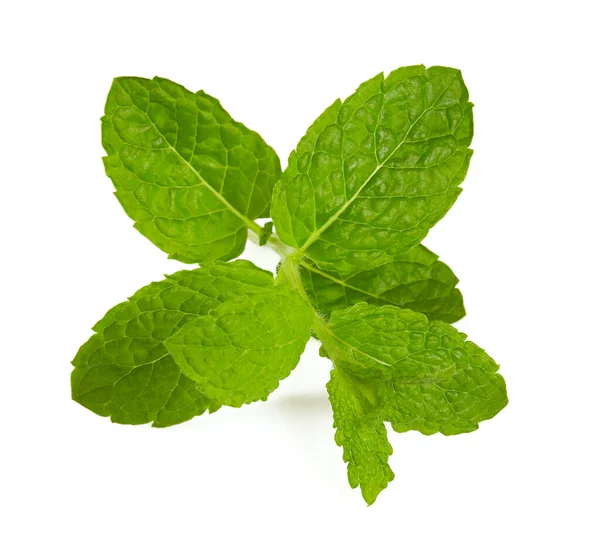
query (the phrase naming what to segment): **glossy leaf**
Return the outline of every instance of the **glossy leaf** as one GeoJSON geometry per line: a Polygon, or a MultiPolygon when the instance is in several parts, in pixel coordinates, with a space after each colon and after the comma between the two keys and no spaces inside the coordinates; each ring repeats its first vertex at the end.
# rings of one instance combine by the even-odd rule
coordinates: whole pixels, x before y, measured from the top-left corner
{"type": "MultiPolygon", "coordinates": [[[[344,431],[349,437],[336,436],[336,441],[343,446],[346,460],[352,460],[356,437],[351,435],[352,428],[370,428],[369,436],[376,444],[367,443],[367,449],[385,450],[385,433],[381,431],[382,423],[387,420],[397,432],[416,430],[428,435],[438,432],[448,435],[470,432],[478,428],[479,423],[496,415],[508,402],[504,380],[497,372],[498,366],[484,351],[451,326],[443,322],[429,321],[424,315],[391,306],[378,307],[363,302],[344,310],[333,312],[325,336],[320,336],[324,344],[322,354],[332,358],[338,377],[352,383],[344,387],[347,405],[362,405],[361,408],[341,409],[336,404],[337,398],[332,399],[335,427],[350,427],[344,431]]],[[[381,474],[386,471],[382,456],[361,450],[359,457],[361,464],[360,476],[349,473],[351,484],[360,484],[365,500],[377,488],[383,489],[389,480],[381,474]]]]}
{"type": "Polygon", "coordinates": [[[480,348],[466,339],[466,335],[444,322],[430,321],[422,314],[392,306],[377,307],[363,302],[342,311],[334,311],[328,326],[332,339],[324,339],[325,348],[339,368],[360,379],[380,381],[377,392],[386,408],[388,419],[400,430],[415,429],[428,434],[439,431],[448,434],[472,431],[478,427],[478,422],[491,418],[507,404],[505,382],[497,372],[499,366],[480,348]]]}
{"type": "Polygon", "coordinates": [[[72,385],[73,398],[87,408],[102,416],[110,416],[113,422],[128,424],[141,424],[151,422],[156,426],[166,426],[182,422],[204,412],[208,409],[215,410],[219,405],[205,396],[196,383],[184,376],[165,347],[165,341],[183,326],[201,315],[205,315],[232,297],[271,289],[273,282],[271,275],[245,260],[228,263],[214,263],[189,271],[180,271],[159,282],[152,283],[136,292],[129,300],[114,307],[93,328],[96,333],[79,350],[73,362],[72,385]]]}
{"type": "Polygon", "coordinates": [[[313,313],[298,294],[285,285],[258,292],[249,293],[232,298],[207,314],[198,318],[184,326],[166,342],[167,348],[185,375],[198,383],[205,394],[218,403],[236,407],[259,400],[265,400],[278,385],[279,381],[287,377],[296,366],[309,338],[313,313]]]}
{"type": "Polygon", "coordinates": [[[473,132],[472,105],[468,100],[468,93],[459,71],[452,68],[414,66],[396,69],[385,78],[381,73],[360,86],[357,91],[343,102],[337,100],[315,121],[290,157],[287,167],[275,188],[272,210],[276,230],[282,241],[305,254],[322,268],[344,273],[380,266],[418,244],[433,225],[445,215],[460,193],[459,185],[465,177],[471,155],[470,144],[473,132]]]}
{"type": "Polygon", "coordinates": [[[113,182],[117,197],[139,231],[173,258],[189,263],[231,259],[242,253],[246,242],[248,228],[261,229],[253,223],[254,218],[268,217],[272,190],[281,173],[278,156],[259,135],[232,119],[216,99],[201,91],[194,93],[171,81],[157,77],[152,80],[135,77],[120,77],[115,79],[108,96],[102,123],[102,141],[108,156],[104,158],[106,172],[113,182]]]}
{"type": "Polygon", "coordinates": [[[439,261],[437,256],[421,244],[403,254],[397,255],[393,261],[373,269],[343,275],[339,272],[322,270],[313,262],[304,259],[300,265],[303,283],[307,293],[316,309],[322,314],[329,316],[332,311],[346,308],[363,301],[377,305],[394,305],[425,314],[428,318],[453,323],[465,316],[462,294],[456,287],[458,279],[447,265],[439,261]]]}

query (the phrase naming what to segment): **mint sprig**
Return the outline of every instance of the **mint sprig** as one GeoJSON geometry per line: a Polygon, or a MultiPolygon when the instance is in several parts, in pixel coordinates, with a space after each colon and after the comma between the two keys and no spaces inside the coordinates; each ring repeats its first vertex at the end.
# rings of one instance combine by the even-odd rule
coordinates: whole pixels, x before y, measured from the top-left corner
{"type": "Polygon", "coordinates": [[[73,362],[72,397],[87,408],[118,423],[169,426],[226,406],[237,407],[266,398],[297,365],[311,333],[322,342],[321,354],[334,363],[327,389],[333,409],[336,442],[343,447],[351,487],[359,487],[369,505],[394,477],[387,460],[392,452],[384,423],[401,433],[409,430],[450,435],[472,431],[507,405],[506,386],[493,359],[450,325],[466,314],[454,272],[419,242],[457,199],[473,151],[468,148],[473,134],[472,106],[460,72],[451,68],[414,66],[375,76],[344,101],[336,101],[311,125],[281,174],[278,157],[259,135],[232,119],[217,100],[203,92],[193,93],[167,79],[116,78],[109,93],[102,125],[106,172],[115,185],[117,197],[138,230],[171,257],[200,267],[182,271],[146,286],[108,312],[93,329],[95,333],[79,350],[73,362]],[[247,239],[275,250],[282,257],[276,277],[245,260],[229,261],[242,254],[247,239]],[[271,217],[263,228],[254,219],[271,217]]]}

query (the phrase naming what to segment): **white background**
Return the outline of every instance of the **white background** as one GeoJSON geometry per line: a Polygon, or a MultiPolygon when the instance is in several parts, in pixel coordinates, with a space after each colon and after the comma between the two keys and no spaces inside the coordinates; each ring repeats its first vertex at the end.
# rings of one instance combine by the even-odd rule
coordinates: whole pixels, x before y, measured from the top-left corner
{"type": "MultiPolygon", "coordinates": [[[[0,409],[0,539],[8,542],[35,541],[328,540],[483,541],[600,541],[599,511],[600,318],[598,248],[600,92],[597,2],[378,2],[204,2],[5,1],[0,14],[0,147],[2,264],[0,409]],[[114,75],[163,76],[218,97],[233,116],[261,134],[281,154],[282,165],[302,134],[327,105],[376,73],[415,63],[460,67],[476,107],[475,155],[459,201],[425,242],[459,275],[469,315],[457,325],[499,362],[509,390],[510,405],[473,434],[451,437],[390,433],[396,479],[369,509],[347,482],[341,449],[333,442],[332,418],[324,387],[330,367],[311,342],[299,367],[265,403],[223,411],[165,430],[112,424],[70,400],[70,361],[103,313],[144,285],[185,266],[169,259],[136,231],[116,200],[102,168],[99,118],[114,75]]],[[[273,269],[275,258],[252,247],[245,256],[273,269]]]]}

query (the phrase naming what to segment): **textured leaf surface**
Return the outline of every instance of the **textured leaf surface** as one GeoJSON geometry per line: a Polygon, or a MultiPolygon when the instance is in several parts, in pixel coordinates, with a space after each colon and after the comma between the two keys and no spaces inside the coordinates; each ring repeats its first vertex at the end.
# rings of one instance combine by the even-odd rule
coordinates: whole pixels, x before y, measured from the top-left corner
{"type": "Polygon", "coordinates": [[[185,421],[210,409],[215,410],[219,405],[205,396],[194,382],[183,375],[165,347],[165,340],[187,323],[211,311],[232,297],[271,289],[273,282],[271,275],[246,261],[208,264],[198,269],[178,272],[159,282],[153,283],[139,290],[129,300],[114,307],[94,327],[95,334],[81,347],[73,362],[75,368],[72,374],[72,397],[87,408],[102,416],[110,416],[115,423],[140,424],[151,422],[156,426],[167,426],[185,421]]]}
{"type": "Polygon", "coordinates": [[[443,217],[461,192],[459,186],[466,174],[471,154],[469,148],[473,133],[472,104],[468,102],[468,93],[459,71],[452,68],[413,66],[395,70],[385,78],[382,73],[362,84],[355,93],[343,102],[338,100],[323,113],[309,129],[290,158],[281,180],[275,187],[272,212],[276,230],[282,241],[306,254],[322,268],[345,272],[379,266],[418,244],[437,221],[443,217]]]}
{"type": "Polygon", "coordinates": [[[327,337],[320,337],[325,343],[321,353],[332,358],[336,365],[328,388],[334,412],[334,426],[338,428],[335,441],[344,447],[344,459],[349,462],[349,479],[352,487],[360,485],[366,501],[370,503],[393,477],[387,466],[387,458],[392,452],[385,436],[384,421],[391,422],[393,429],[400,432],[415,430],[427,435],[439,432],[448,435],[470,432],[478,428],[478,423],[496,415],[508,402],[504,380],[497,372],[498,366],[484,351],[448,324],[443,322],[429,322],[424,315],[391,306],[382,307],[361,303],[342,311],[333,311],[329,325],[327,337]]]}
{"type": "Polygon", "coordinates": [[[356,377],[370,381],[378,381],[377,394],[385,408],[386,420],[391,421],[395,429],[402,431],[413,429],[429,434],[439,431],[445,434],[454,434],[475,430],[479,422],[491,418],[508,404],[504,380],[497,372],[498,366],[484,351],[447,323],[436,321],[429,322],[425,315],[391,306],[380,307],[361,303],[343,311],[334,311],[328,326],[336,344],[325,348],[333,356],[337,366],[356,377]]]}
{"type": "Polygon", "coordinates": [[[456,286],[459,281],[447,265],[439,261],[437,256],[422,245],[418,245],[404,254],[399,255],[391,262],[370,270],[346,274],[320,269],[314,262],[306,261],[301,262],[301,271],[303,283],[312,303],[319,312],[329,316],[333,310],[340,310],[364,301],[377,305],[394,305],[425,314],[430,319],[444,321],[450,323],[457,321],[465,315],[462,295],[456,286]]]}
{"type": "Polygon", "coordinates": [[[234,258],[244,250],[248,227],[259,229],[251,221],[256,218],[268,216],[272,190],[281,173],[278,156],[259,135],[232,119],[216,99],[201,91],[194,93],[177,84],[162,78],[146,79],[134,77],[115,78],[108,96],[102,123],[102,139],[107,155],[104,159],[106,172],[113,182],[117,197],[139,231],[173,258],[190,263],[234,258]]]}
{"type": "Polygon", "coordinates": [[[197,382],[206,395],[219,403],[236,407],[259,400],[264,400],[296,366],[309,338],[313,312],[295,291],[291,291],[286,285],[267,290],[236,296],[205,315],[187,324],[167,341],[167,348],[185,375],[197,382]]]}
{"type": "Polygon", "coordinates": [[[352,489],[360,486],[363,497],[369,505],[373,503],[378,495],[394,478],[394,474],[388,464],[388,458],[392,453],[392,448],[387,439],[387,433],[381,417],[381,412],[371,404],[368,398],[353,384],[352,379],[339,370],[333,369],[327,388],[334,415],[335,440],[338,445],[343,447],[343,460],[348,463],[348,477],[352,489]]]}

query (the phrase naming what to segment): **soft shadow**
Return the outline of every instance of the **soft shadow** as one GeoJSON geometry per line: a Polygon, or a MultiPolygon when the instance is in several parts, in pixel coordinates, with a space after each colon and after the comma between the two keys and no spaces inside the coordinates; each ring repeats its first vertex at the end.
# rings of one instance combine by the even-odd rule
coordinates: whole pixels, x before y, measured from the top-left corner
{"type": "Polygon", "coordinates": [[[331,411],[331,407],[326,392],[312,392],[314,393],[298,394],[280,397],[276,404],[278,408],[289,413],[324,413],[329,414],[331,411]]]}

